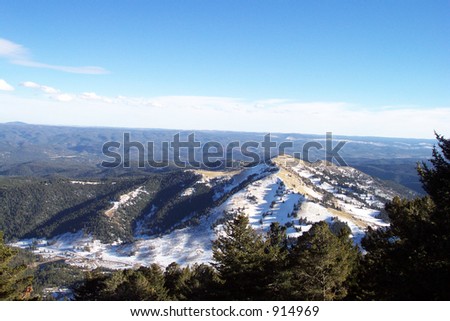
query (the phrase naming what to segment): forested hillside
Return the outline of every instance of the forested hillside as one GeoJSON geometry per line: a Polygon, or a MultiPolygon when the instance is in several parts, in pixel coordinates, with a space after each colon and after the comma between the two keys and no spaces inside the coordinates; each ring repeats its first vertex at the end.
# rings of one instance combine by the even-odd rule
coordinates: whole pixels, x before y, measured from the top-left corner
{"type": "MultiPolygon", "coordinates": [[[[157,226],[159,231],[163,231],[184,218],[178,213],[186,213],[186,209],[190,206],[194,212],[199,203],[186,201],[175,196],[196,180],[196,176],[193,172],[177,171],[172,173],[152,174],[142,177],[127,177],[97,180],[71,180],[63,178],[48,179],[38,178],[8,178],[4,177],[0,179],[0,228],[4,233],[7,240],[35,237],[50,237],[69,232],[76,232],[83,229],[85,233],[90,234],[105,242],[110,242],[120,239],[124,241],[132,239],[136,221],[149,213],[154,206],[159,209],[153,219],[148,222],[150,227],[157,226]]],[[[200,191],[192,197],[200,197],[206,191],[200,191]]]]}

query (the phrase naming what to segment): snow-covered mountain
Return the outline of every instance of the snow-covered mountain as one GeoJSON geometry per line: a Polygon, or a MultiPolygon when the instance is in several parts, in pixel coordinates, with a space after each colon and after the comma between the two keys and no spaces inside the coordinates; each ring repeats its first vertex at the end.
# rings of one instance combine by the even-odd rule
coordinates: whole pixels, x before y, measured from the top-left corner
{"type": "MultiPolygon", "coordinates": [[[[81,230],[76,233],[66,233],[50,239],[25,239],[14,244],[20,247],[32,247],[38,253],[48,260],[65,259],[67,263],[88,268],[105,267],[115,269],[132,267],[154,263],[165,265],[175,262],[185,265],[212,261],[211,241],[220,233],[223,222],[240,213],[248,215],[253,228],[262,233],[266,232],[274,221],[287,227],[288,236],[294,238],[308,230],[314,222],[325,221],[332,225],[343,221],[351,228],[353,242],[358,245],[368,227],[377,228],[389,225],[382,218],[382,211],[385,202],[397,195],[412,196],[409,191],[394,184],[389,184],[350,167],[341,167],[321,161],[314,163],[309,163],[287,156],[279,156],[269,165],[261,164],[236,171],[216,171],[194,170],[199,178],[195,183],[185,188],[178,196],[188,200],[198,187],[207,186],[214,191],[213,198],[214,206],[200,216],[186,212],[183,221],[165,234],[155,233],[145,228],[155,215],[158,208],[154,207],[136,224],[134,241],[125,243],[119,241],[109,244],[105,244],[81,230]]],[[[148,193],[142,185],[135,190],[124,194],[105,211],[104,215],[112,218],[118,209],[124,211],[148,193]]]]}

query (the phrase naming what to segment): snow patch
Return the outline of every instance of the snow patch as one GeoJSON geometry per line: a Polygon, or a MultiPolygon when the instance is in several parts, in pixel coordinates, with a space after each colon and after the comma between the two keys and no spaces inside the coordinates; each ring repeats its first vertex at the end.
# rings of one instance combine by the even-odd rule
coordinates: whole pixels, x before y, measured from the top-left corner
{"type": "Polygon", "coordinates": [[[111,208],[105,211],[105,215],[109,217],[112,217],[118,208],[125,205],[142,193],[148,194],[148,192],[143,188],[145,187],[141,186],[140,187],[126,194],[121,195],[118,201],[110,202],[113,204],[111,208]]]}
{"type": "Polygon", "coordinates": [[[193,195],[195,191],[195,188],[191,187],[186,189],[181,193],[182,198],[183,197],[185,197],[193,195]]]}
{"type": "Polygon", "coordinates": [[[98,182],[84,181],[70,181],[71,184],[75,184],[88,185],[98,185],[102,183],[98,182]]]}

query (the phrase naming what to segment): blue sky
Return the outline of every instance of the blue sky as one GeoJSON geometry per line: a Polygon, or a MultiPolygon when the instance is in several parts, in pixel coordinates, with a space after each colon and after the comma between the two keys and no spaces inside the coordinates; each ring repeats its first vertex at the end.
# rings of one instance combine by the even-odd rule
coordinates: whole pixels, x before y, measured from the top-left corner
{"type": "Polygon", "coordinates": [[[17,120],[33,123],[74,125],[198,129],[219,129],[270,132],[322,133],[333,130],[336,134],[432,138],[434,129],[446,135],[450,132],[450,1],[231,1],[161,1],[44,1],[0,1],[0,122],[17,120]]]}

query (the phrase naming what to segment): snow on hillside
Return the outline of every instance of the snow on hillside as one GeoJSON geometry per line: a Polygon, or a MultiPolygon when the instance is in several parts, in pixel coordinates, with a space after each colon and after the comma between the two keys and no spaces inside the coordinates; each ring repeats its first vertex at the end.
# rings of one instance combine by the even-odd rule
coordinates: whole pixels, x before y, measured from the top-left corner
{"type": "MultiPolygon", "coordinates": [[[[388,225],[376,217],[379,213],[380,194],[391,197],[391,191],[384,189],[377,192],[372,185],[371,177],[353,169],[319,164],[314,166],[301,161],[289,166],[276,159],[277,168],[262,164],[251,168],[244,169],[237,173],[230,172],[215,177],[202,174],[201,181],[216,185],[219,181],[222,188],[216,192],[216,200],[232,192],[225,200],[202,217],[198,225],[175,230],[168,234],[160,236],[148,236],[138,225],[134,243],[125,243],[103,244],[80,231],[74,234],[68,233],[49,240],[22,240],[14,245],[21,247],[30,247],[47,259],[64,258],[68,263],[90,269],[101,266],[113,269],[126,268],[157,263],[165,266],[173,262],[184,265],[196,263],[209,263],[212,259],[211,242],[221,233],[224,221],[230,219],[240,212],[248,215],[251,226],[260,233],[266,233],[274,221],[286,226],[288,236],[294,238],[306,231],[316,222],[325,221],[331,224],[337,220],[347,223],[351,230],[354,243],[359,244],[368,226],[375,228],[388,225]],[[235,189],[250,180],[249,184],[237,191],[235,189]]],[[[119,207],[127,205],[141,193],[146,193],[142,186],[122,196],[104,213],[112,215],[119,207]]],[[[190,187],[182,192],[183,196],[189,196],[196,187],[190,187]]],[[[156,208],[151,209],[148,218],[155,212],[156,208]]]]}
{"type": "Polygon", "coordinates": [[[182,198],[183,197],[185,197],[193,195],[195,191],[195,188],[191,187],[187,188],[181,193],[182,198]]]}
{"type": "Polygon", "coordinates": [[[71,184],[75,184],[88,185],[98,185],[102,183],[98,182],[84,181],[70,181],[71,184]]]}
{"type": "Polygon", "coordinates": [[[238,173],[229,179],[223,190],[216,192],[216,196],[215,194],[214,199],[215,201],[224,195],[230,192],[252,176],[254,180],[264,177],[268,174],[268,166],[265,164],[261,164],[242,170],[238,173]]]}
{"type": "MultiPolygon", "coordinates": [[[[272,174],[254,182],[242,190],[232,196],[224,203],[219,207],[215,209],[215,213],[223,212],[225,215],[232,216],[239,213],[244,213],[249,216],[249,220],[251,225],[256,231],[267,232],[272,222],[278,222],[282,225],[293,223],[292,215],[301,200],[303,199],[301,195],[285,188],[285,186],[281,179],[276,174],[272,174]]],[[[287,229],[289,234],[297,234],[296,228],[287,229]]]]}
{"type": "Polygon", "coordinates": [[[205,170],[201,169],[203,170],[187,170],[193,172],[196,174],[201,176],[201,179],[196,182],[199,184],[204,184],[209,187],[216,185],[218,183],[223,182],[231,178],[235,173],[231,171],[213,171],[205,170]]]}
{"type": "Polygon", "coordinates": [[[130,201],[131,201],[136,198],[139,194],[143,193],[148,194],[148,192],[143,188],[145,187],[141,186],[136,189],[128,193],[124,194],[119,197],[119,201],[110,202],[112,203],[112,207],[109,209],[105,211],[105,215],[109,217],[112,217],[116,211],[120,206],[128,205],[130,201]]]}

